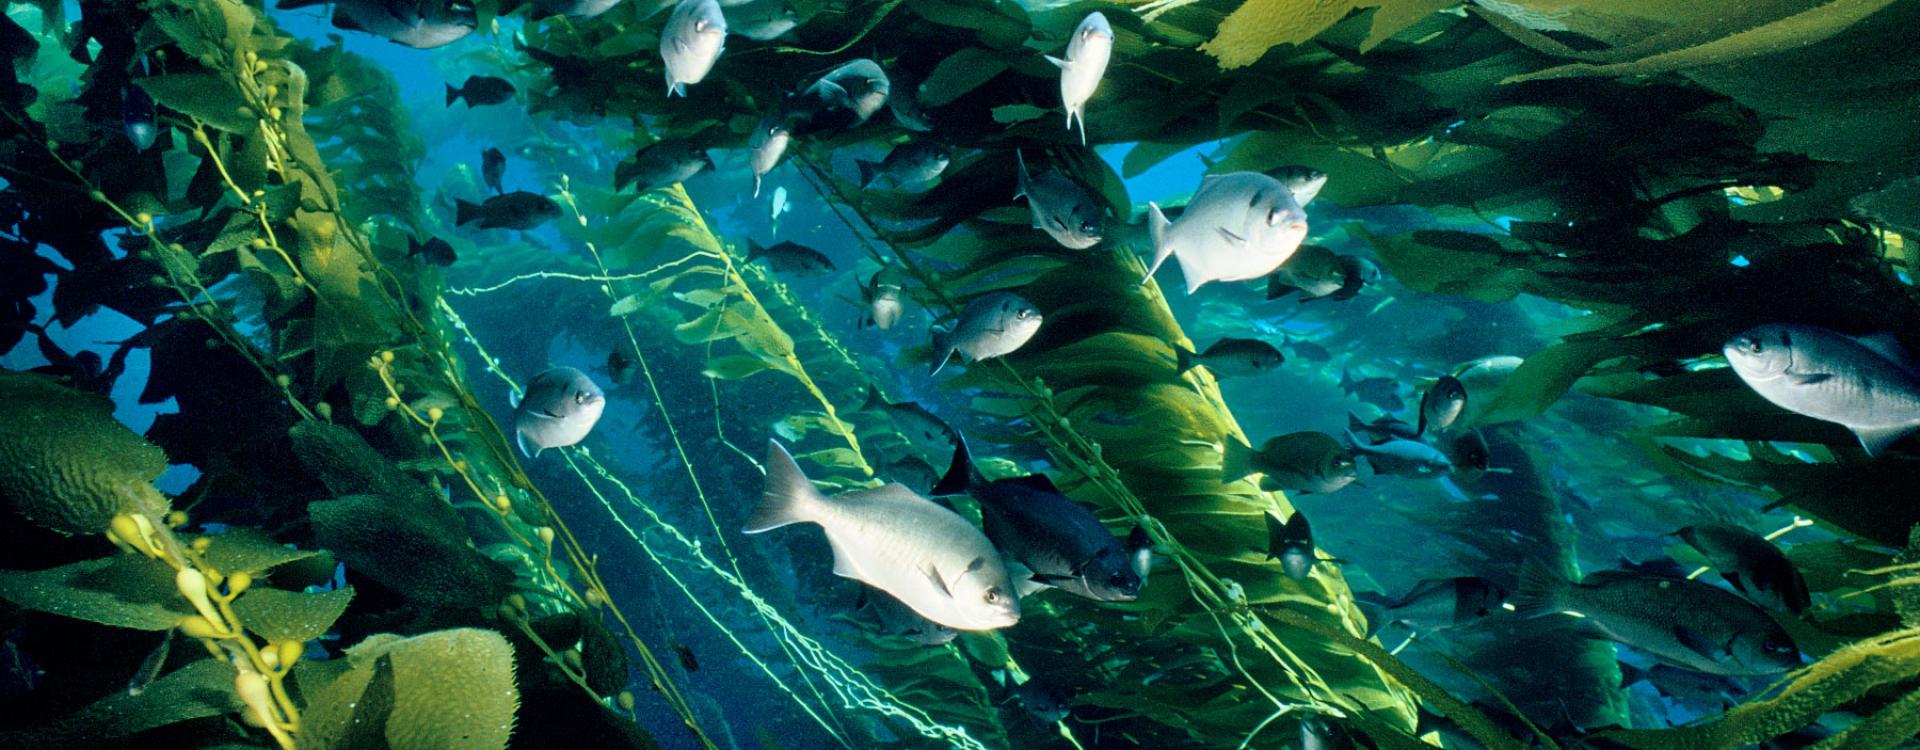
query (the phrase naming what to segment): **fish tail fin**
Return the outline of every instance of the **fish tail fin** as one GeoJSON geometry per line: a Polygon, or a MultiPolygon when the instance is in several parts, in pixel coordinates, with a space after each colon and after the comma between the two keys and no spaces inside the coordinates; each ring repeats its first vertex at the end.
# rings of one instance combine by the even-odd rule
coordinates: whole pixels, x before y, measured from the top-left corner
{"type": "Polygon", "coordinates": [[[1246,478],[1257,471],[1252,464],[1255,452],[1251,446],[1229,436],[1225,441],[1222,466],[1222,482],[1231,482],[1246,478]]]}
{"type": "Polygon", "coordinates": [[[1920,429],[1920,424],[1909,424],[1891,427],[1853,428],[1855,433],[1869,457],[1876,457],[1907,435],[1920,429]]]}
{"type": "Polygon", "coordinates": [[[1648,671],[1624,662],[1619,662],[1619,668],[1621,675],[1618,687],[1625,688],[1631,685],[1648,679],[1648,671]]]}
{"type": "Polygon", "coordinates": [[[1537,559],[1530,558],[1524,562],[1520,574],[1518,590],[1512,597],[1510,602],[1518,614],[1528,617],[1536,617],[1564,610],[1563,598],[1571,583],[1537,559]]]}
{"type": "Polygon", "coordinates": [[[1267,281],[1266,300],[1274,300],[1300,291],[1299,287],[1284,282],[1277,273],[1268,276],[1267,281]]]}
{"type": "Polygon", "coordinates": [[[935,374],[942,370],[954,353],[954,348],[951,342],[950,332],[936,329],[932,335],[932,349],[933,357],[930,375],[935,374]]]}
{"type": "Polygon", "coordinates": [[[870,384],[868,388],[866,398],[861,407],[862,411],[882,411],[887,404],[883,396],[878,390],[876,386],[870,384]]]}
{"type": "Polygon", "coordinates": [[[786,448],[776,441],[770,439],[766,464],[766,481],[760,503],[742,527],[743,533],[756,534],[791,524],[810,521],[813,507],[826,500],[805,475],[786,448]]]}
{"type": "Polygon", "coordinates": [[[1171,223],[1156,203],[1149,202],[1147,217],[1148,228],[1154,251],[1154,257],[1141,283],[1144,284],[1151,279],[1160,266],[1173,254],[1173,249],[1168,240],[1167,235],[1171,223]]]}
{"type": "Polygon", "coordinates": [[[860,186],[864,189],[871,185],[878,174],[879,162],[863,160],[856,160],[856,164],[860,175],[860,186]]]}
{"type": "Polygon", "coordinates": [[[929,492],[930,496],[958,495],[967,493],[980,475],[971,458],[969,447],[963,435],[956,432],[956,437],[954,451],[949,468],[945,474],[929,492]]]}
{"type": "Polygon", "coordinates": [[[1373,637],[1392,619],[1389,611],[1391,603],[1379,595],[1369,592],[1355,592],[1354,597],[1354,604],[1366,620],[1366,636],[1373,637]]]}
{"type": "Polygon", "coordinates": [[[423,250],[425,246],[414,237],[407,237],[408,245],[407,258],[417,257],[423,250]]]}
{"type": "Polygon", "coordinates": [[[1175,344],[1174,349],[1176,357],[1176,375],[1183,375],[1197,365],[1197,354],[1193,351],[1175,344]]]}
{"type": "Polygon", "coordinates": [[[1012,198],[1017,199],[1026,196],[1028,187],[1028,171],[1024,161],[1024,157],[1021,149],[1016,149],[1016,157],[1018,165],[1018,170],[1017,174],[1018,180],[1016,192],[1012,198]]]}
{"type": "Polygon", "coordinates": [[[750,262],[765,255],[766,248],[754,241],[748,238],[747,243],[748,248],[747,259],[750,262]]]}
{"type": "Polygon", "coordinates": [[[461,89],[456,88],[450,84],[446,84],[445,103],[448,108],[461,97],[462,93],[461,89]]]}
{"type": "Polygon", "coordinates": [[[457,226],[464,225],[480,219],[479,211],[480,205],[463,200],[456,199],[455,203],[456,213],[455,221],[457,226]]]}

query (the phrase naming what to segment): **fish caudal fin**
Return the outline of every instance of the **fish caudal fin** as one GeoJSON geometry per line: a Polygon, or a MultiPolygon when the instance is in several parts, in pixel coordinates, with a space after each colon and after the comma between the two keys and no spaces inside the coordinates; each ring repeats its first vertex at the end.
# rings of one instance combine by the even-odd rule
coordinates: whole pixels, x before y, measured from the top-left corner
{"type": "Polygon", "coordinates": [[[954,353],[954,348],[951,342],[950,332],[937,330],[932,334],[932,350],[933,358],[929,375],[936,374],[942,370],[954,353]]]}
{"type": "Polygon", "coordinates": [[[766,481],[760,503],[742,527],[744,533],[757,534],[784,526],[811,520],[811,509],[825,499],[804,474],[791,455],[779,442],[770,440],[766,465],[766,481]]]}
{"type": "Polygon", "coordinates": [[[1016,149],[1016,157],[1018,165],[1017,179],[1018,179],[1016,192],[1012,198],[1018,199],[1027,195],[1029,177],[1027,168],[1024,162],[1024,157],[1020,149],[1016,149]]]}
{"type": "Polygon", "coordinates": [[[1230,436],[1225,439],[1222,466],[1222,482],[1233,482],[1246,478],[1257,471],[1253,465],[1254,451],[1252,447],[1230,436]]]}
{"type": "Polygon", "coordinates": [[[450,84],[446,84],[445,104],[449,107],[461,97],[462,93],[461,89],[456,88],[450,84]]]}
{"type": "Polygon", "coordinates": [[[856,160],[856,165],[860,175],[859,182],[860,186],[864,189],[870,186],[878,175],[879,166],[878,162],[862,160],[856,160]]]}
{"type": "Polygon", "coordinates": [[[1198,364],[1196,353],[1183,347],[1177,346],[1173,347],[1176,357],[1176,375],[1183,375],[1189,371],[1198,364]]]}
{"type": "Polygon", "coordinates": [[[530,450],[524,431],[516,431],[515,439],[517,445],[524,457],[531,459],[536,458],[544,450],[544,446],[536,446],[530,450]]]}
{"type": "Polygon", "coordinates": [[[1141,283],[1144,284],[1151,279],[1165,260],[1173,254],[1173,249],[1168,241],[1167,234],[1171,223],[1156,203],[1150,202],[1147,215],[1148,230],[1154,250],[1154,257],[1141,283]]]}
{"type": "Polygon", "coordinates": [[[934,497],[965,494],[971,489],[974,479],[978,474],[971,459],[970,450],[964,437],[956,431],[954,451],[948,470],[930,491],[929,495],[934,497]]]}
{"type": "Polygon", "coordinates": [[[874,385],[869,385],[866,398],[861,407],[861,410],[873,412],[884,413],[884,409],[888,405],[883,396],[874,385]]]}
{"type": "Polygon", "coordinates": [[[462,200],[456,199],[455,203],[456,213],[455,222],[457,226],[468,224],[481,218],[479,213],[480,205],[462,200]]]}
{"type": "Polygon", "coordinates": [[[747,260],[750,262],[766,255],[766,248],[750,239],[746,241],[748,246],[747,260]]]}
{"type": "Polygon", "coordinates": [[[1527,559],[1523,565],[1520,574],[1518,590],[1511,598],[1510,602],[1518,614],[1528,617],[1537,617],[1562,611],[1566,608],[1563,601],[1565,593],[1572,585],[1569,581],[1537,559],[1527,559]]]}
{"type": "Polygon", "coordinates": [[[1869,457],[1876,457],[1907,435],[1920,429],[1920,424],[1910,424],[1891,427],[1852,428],[1869,457]]]}
{"type": "Polygon", "coordinates": [[[1266,300],[1274,300],[1301,291],[1299,287],[1284,282],[1277,273],[1267,277],[1266,300]]]}

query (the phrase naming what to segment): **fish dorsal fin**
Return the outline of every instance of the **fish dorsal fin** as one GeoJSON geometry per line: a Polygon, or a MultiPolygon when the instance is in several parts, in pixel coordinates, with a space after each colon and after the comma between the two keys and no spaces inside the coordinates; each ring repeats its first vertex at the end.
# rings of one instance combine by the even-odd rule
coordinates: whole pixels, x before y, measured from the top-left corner
{"type": "Polygon", "coordinates": [[[1869,335],[1852,337],[1856,342],[1888,360],[1915,374],[1920,377],[1920,363],[1901,344],[1891,333],[1881,332],[1869,335]]]}
{"type": "Polygon", "coordinates": [[[952,598],[952,593],[948,585],[938,570],[937,565],[929,563],[925,571],[928,578],[934,585],[940,593],[948,598],[952,598]]]}
{"type": "Polygon", "coordinates": [[[1001,480],[1002,481],[1034,491],[1056,494],[1062,494],[1048,476],[1043,474],[1034,474],[1020,477],[1001,480]]]}

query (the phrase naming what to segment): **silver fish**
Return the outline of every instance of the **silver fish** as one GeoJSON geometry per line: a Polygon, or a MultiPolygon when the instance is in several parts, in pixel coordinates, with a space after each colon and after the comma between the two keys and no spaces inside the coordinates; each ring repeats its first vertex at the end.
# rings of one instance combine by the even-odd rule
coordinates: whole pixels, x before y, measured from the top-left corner
{"type": "Polygon", "coordinates": [[[828,72],[786,103],[786,114],[799,123],[795,133],[804,134],[820,130],[856,127],[864,123],[888,103],[892,84],[877,62],[862,58],[845,63],[828,72]]]}
{"type": "Polygon", "coordinates": [[[958,630],[987,630],[1011,626],[1020,620],[1020,608],[1005,566],[982,532],[954,512],[895,483],[829,497],[819,492],[780,443],[770,440],[766,463],[767,479],[761,502],[743,528],[744,533],[756,534],[796,523],[815,523],[822,527],[834,554],[834,574],[860,581],[890,594],[925,618],[958,630]]]}
{"type": "Polygon", "coordinates": [[[1422,442],[1396,438],[1377,444],[1366,444],[1348,430],[1347,436],[1354,454],[1365,457],[1375,473],[1422,478],[1438,477],[1452,472],[1454,468],[1450,459],[1438,450],[1422,442]]]}
{"type": "Polygon", "coordinates": [[[729,26],[729,32],[758,41],[769,41],[779,38],[797,26],[799,21],[795,10],[786,4],[786,0],[752,0],[731,6],[725,13],[729,26]]]}
{"type": "Polygon", "coordinates": [[[890,266],[876,272],[866,284],[861,287],[863,302],[865,307],[860,326],[871,325],[881,330],[890,330],[904,314],[903,285],[897,270],[890,266]]]}
{"type": "Polygon", "coordinates": [[[1312,568],[1321,561],[1315,546],[1310,525],[1304,513],[1295,508],[1293,515],[1283,523],[1271,512],[1264,514],[1268,536],[1268,543],[1265,560],[1279,560],[1286,575],[1296,581],[1304,580],[1311,572],[1312,568]]]}
{"type": "Polygon", "coordinates": [[[1169,256],[1177,258],[1186,278],[1186,289],[1190,294],[1208,282],[1245,280],[1263,277],[1285,262],[1293,254],[1307,234],[1307,216],[1286,186],[1270,177],[1252,171],[1206,176],[1177,222],[1170,221],[1156,203],[1148,203],[1148,228],[1154,244],[1154,259],[1142,283],[1148,281],[1169,256]]]}
{"type": "Polygon", "coordinates": [[[1581,615],[1580,623],[1602,637],[1629,645],[1676,665],[1711,674],[1734,676],[1760,676],[1776,674],[1800,665],[1800,654],[1791,636],[1761,608],[1732,593],[1700,581],[1619,571],[1600,571],[1575,584],[1533,559],[1522,566],[1519,590],[1511,600],[1518,614],[1537,617],[1562,612],[1581,615]]]}
{"type": "Polygon", "coordinates": [[[1263,173],[1277,180],[1289,190],[1298,204],[1303,207],[1311,203],[1328,181],[1328,175],[1322,171],[1304,166],[1290,165],[1268,170],[1263,173]]]}
{"type": "Polygon", "coordinates": [[[769,117],[759,123],[749,140],[750,156],[749,160],[754,179],[754,197],[759,195],[763,178],[777,166],[791,142],[791,134],[786,125],[777,118],[769,117]]]}
{"type": "Polygon", "coordinates": [[[1066,128],[1072,131],[1077,119],[1083,146],[1087,142],[1084,115],[1086,105],[1100,83],[1110,60],[1114,40],[1111,26],[1100,12],[1092,12],[1074,30],[1063,59],[1047,56],[1047,60],[1061,69],[1061,88],[1063,104],[1066,111],[1066,128]]]}
{"type": "Polygon", "coordinates": [[[896,598],[882,590],[862,584],[860,597],[855,606],[856,611],[865,611],[880,635],[901,637],[919,645],[941,645],[951,641],[959,634],[956,630],[926,619],[896,598]]]}
{"type": "Polygon", "coordinates": [[[1442,375],[1423,395],[1420,406],[1419,420],[1415,433],[1417,438],[1430,429],[1440,431],[1447,429],[1460,417],[1467,405],[1468,394],[1460,381],[1450,375],[1442,375]]]}
{"type": "Polygon", "coordinates": [[[575,445],[589,434],[601,416],[605,406],[604,392],[584,373],[572,367],[557,367],[538,374],[528,382],[524,393],[514,398],[514,428],[517,442],[523,454],[535,458],[545,449],[575,445]]]}
{"type": "Polygon", "coordinates": [[[1004,291],[983,295],[972,300],[963,309],[955,323],[947,330],[935,330],[932,336],[933,352],[932,373],[937,374],[956,351],[968,362],[1003,356],[1017,350],[1033,337],[1042,324],[1043,316],[1037,308],[1020,296],[1004,291]]]}
{"type": "Polygon", "coordinates": [[[777,224],[781,216],[791,208],[785,186],[782,186],[775,189],[770,202],[770,222],[777,224]]]}
{"type": "Polygon", "coordinates": [[[923,141],[915,141],[897,146],[880,162],[856,160],[860,175],[860,183],[863,190],[879,179],[884,178],[896,186],[904,186],[927,182],[937,178],[949,165],[951,156],[947,149],[939,144],[923,141]]]}
{"type": "MultiPolygon", "coordinates": [[[[377,35],[404,46],[419,49],[430,49],[446,45],[465,37],[473,31],[477,23],[474,6],[465,0],[341,0],[333,3],[332,24],[338,28],[377,35]]],[[[282,9],[292,9],[319,4],[324,0],[282,0],[276,6],[282,9]]]]}
{"type": "Polygon", "coordinates": [[[1086,190],[1055,168],[1035,178],[1030,176],[1022,154],[1016,149],[1019,183],[1015,198],[1027,197],[1032,215],[1033,226],[1046,232],[1060,244],[1070,249],[1085,249],[1096,245],[1103,239],[1102,212],[1086,190]]]}
{"type": "Polygon", "coordinates": [[[1892,335],[1850,336],[1817,326],[1794,324],[1770,324],[1752,328],[1730,339],[1722,350],[1737,375],[1765,399],[1789,411],[1839,424],[1854,432],[1868,454],[1874,457],[1908,434],[1920,429],[1920,368],[1892,335]]]}
{"type": "Polygon", "coordinates": [[[723,52],[727,23],[716,0],[679,0],[661,33],[659,50],[663,59],[668,96],[686,96],[685,86],[703,81],[723,52]]]}

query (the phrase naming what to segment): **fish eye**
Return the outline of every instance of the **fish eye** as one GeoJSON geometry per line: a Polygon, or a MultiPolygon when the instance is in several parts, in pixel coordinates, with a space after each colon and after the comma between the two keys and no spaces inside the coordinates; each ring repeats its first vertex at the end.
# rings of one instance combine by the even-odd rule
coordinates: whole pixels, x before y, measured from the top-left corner
{"type": "Polygon", "coordinates": [[[1751,338],[1747,340],[1746,349],[1753,354],[1759,354],[1763,352],[1765,348],[1764,344],[1759,338],[1751,338]]]}
{"type": "Polygon", "coordinates": [[[996,585],[985,590],[983,597],[984,601],[989,604],[1000,604],[1004,599],[1004,595],[1001,589],[996,585]]]}

